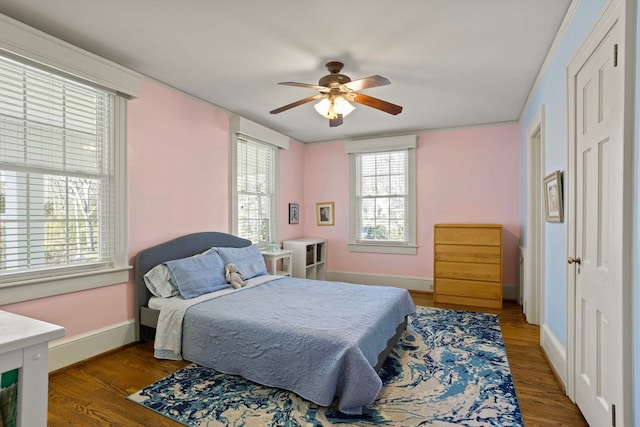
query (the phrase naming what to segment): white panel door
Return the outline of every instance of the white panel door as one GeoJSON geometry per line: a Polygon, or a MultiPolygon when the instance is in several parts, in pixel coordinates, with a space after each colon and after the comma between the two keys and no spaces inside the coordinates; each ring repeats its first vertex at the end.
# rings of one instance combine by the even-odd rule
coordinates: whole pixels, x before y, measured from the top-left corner
{"type": "Polygon", "coordinates": [[[623,142],[622,135],[623,70],[615,64],[614,52],[622,41],[616,23],[593,52],[576,77],[576,241],[575,362],[575,394],[576,402],[591,426],[613,426],[614,405],[622,409],[622,286],[623,142]]]}

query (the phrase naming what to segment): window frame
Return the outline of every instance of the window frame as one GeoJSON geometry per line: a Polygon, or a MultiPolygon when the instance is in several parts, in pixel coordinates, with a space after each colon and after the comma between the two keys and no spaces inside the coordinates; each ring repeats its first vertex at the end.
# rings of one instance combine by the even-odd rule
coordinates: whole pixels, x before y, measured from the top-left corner
{"type": "Polygon", "coordinates": [[[348,250],[352,252],[398,254],[416,255],[417,251],[416,236],[416,152],[417,144],[415,135],[407,136],[391,137],[345,142],[345,153],[349,155],[350,227],[348,250]],[[407,150],[407,179],[408,183],[407,200],[408,205],[407,212],[408,216],[405,220],[405,225],[407,229],[407,242],[387,241],[363,242],[358,240],[360,230],[358,218],[360,217],[358,210],[357,183],[358,176],[357,163],[357,155],[362,154],[407,150]]]}
{"type": "Polygon", "coordinates": [[[229,228],[231,234],[236,235],[238,230],[237,213],[237,144],[238,138],[240,138],[267,145],[273,147],[274,151],[274,160],[273,177],[274,183],[273,187],[275,193],[272,212],[275,218],[271,221],[273,233],[270,239],[274,242],[280,242],[280,149],[288,149],[290,141],[288,137],[270,129],[239,116],[232,116],[229,121],[230,137],[230,144],[229,169],[230,173],[229,180],[230,195],[229,212],[229,228]]]}
{"type": "Polygon", "coordinates": [[[51,275],[44,277],[25,278],[1,283],[0,288],[4,299],[7,303],[22,301],[90,289],[116,284],[128,282],[130,267],[127,260],[128,244],[127,205],[126,152],[126,100],[120,96],[116,96],[114,100],[114,130],[113,134],[114,162],[114,243],[114,257],[112,265],[78,272],[71,272],[67,269],[54,268],[43,270],[51,275]]]}
{"type": "Polygon", "coordinates": [[[257,246],[263,248],[270,242],[279,241],[279,208],[280,190],[279,185],[280,177],[279,173],[280,165],[280,157],[278,147],[273,145],[239,133],[232,133],[231,156],[231,177],[230,181],[231,185],[231,211],[230,215],[231,221],[231,234],[245,238],[238,233],[239,222],[238,217],[239,210],[238,205],[238,142],[241,140],[266,147],[272,150],[272,174],[271,178],[273,191],[270,197],[271,208],[269,221],[270,225],[270,237],[268,242],[252,242],[257,246]]]}
{"type": "Polygon", "coordinates": [[[114,206],[114,256],[113,265],[103,268],[71,273],[51,270],[51,275],[47,277],[26,278],[0,284],[0,293],[3,304],[8,304],[129,282],[128,247],[127,159],[127,100],[141,95],[142,75],[28,26],[4,15],[0,15],[0,54],[9,58],[56,74],[62,77],[107,90],[115,93],[113,116],[114,206]]]}

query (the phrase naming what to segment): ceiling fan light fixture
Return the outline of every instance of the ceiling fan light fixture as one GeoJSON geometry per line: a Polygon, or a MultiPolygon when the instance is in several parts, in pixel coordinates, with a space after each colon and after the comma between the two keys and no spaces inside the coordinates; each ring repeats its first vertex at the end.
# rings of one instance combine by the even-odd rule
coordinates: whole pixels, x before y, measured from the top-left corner
{"type": "Polygon", "coordinates": [[[345,117],[349,114],[356,108],[352,105],[345,99],[341,96],[338,96],[334,98],[334,109],[337,114],[342,114],[343,117],[345,117]]]}
{"type": "Polygon", "coordinates": [[[352,112],[355,108],[347,100],[340,96],[336,96],[330,99],[326,98],[322,99],[321,101],[314,105],[315,110],[321,115],[326,118],[331,120],[338,118],[339,115],[346,116],[352,112]]]}
{"type": "MultiPolygon", "coordinates": [[[[314,105],[315,110],[322,116],[329,119],[333,118],[330,115],[332,109],[331,108],[331,103],[329,99],[324,97],[321,101],[314,105]]],[[[335,112],[332,113],[335,115],[335,112]]]]}

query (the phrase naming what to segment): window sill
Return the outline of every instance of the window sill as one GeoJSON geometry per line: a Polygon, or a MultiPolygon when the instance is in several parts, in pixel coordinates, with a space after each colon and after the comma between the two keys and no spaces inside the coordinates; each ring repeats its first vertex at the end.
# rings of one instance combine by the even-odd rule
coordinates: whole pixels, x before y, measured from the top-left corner
{"type": "Polygon", "coordinates": [[[50,277],[27,280],[16,282],[5,283],[0,286],[0,299],[3,304],[7,304],[48,297],[106,286],[117,284],[126,283],[129,281],[129,273],[131,266],[115,268],[102,270],[50,277]]]}
{"type": "Polygon", "coordinates": [[[382,244],[351,243],[348,243],[348,250],[351,252],[378,253],[412,255],[416,255],[417,251],[417,245],[404,245],[382,244]]]}

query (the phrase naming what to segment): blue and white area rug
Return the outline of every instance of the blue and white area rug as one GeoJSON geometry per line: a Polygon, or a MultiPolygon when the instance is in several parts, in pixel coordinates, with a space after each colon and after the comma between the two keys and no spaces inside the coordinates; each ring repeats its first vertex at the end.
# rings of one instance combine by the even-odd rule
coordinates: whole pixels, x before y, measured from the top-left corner
{"type": "Polygon", "coordinates": [[[375,403],[365,408],[361,416],[347,416],[338,412],[336,406],[324,408],[305,400],[290,392],[262,386],[239,377],[226,375],[192,364],[131,395],[129,399],[147,408],[188,426],[308,426],[319,427],[337,424],[346,426],[524,426],[510,372],[497,315],[423,307],[418,307],[416,315],[411,317],[409,326],[380,371],[384,385],[375,403]]]}

